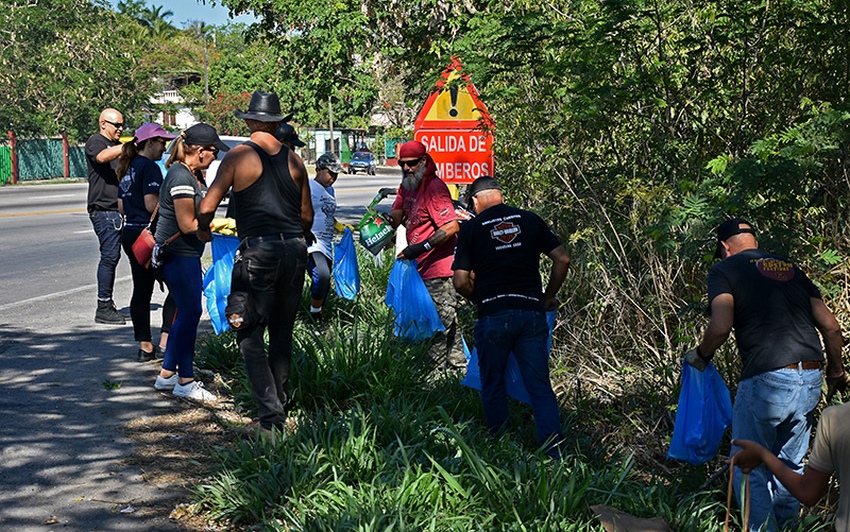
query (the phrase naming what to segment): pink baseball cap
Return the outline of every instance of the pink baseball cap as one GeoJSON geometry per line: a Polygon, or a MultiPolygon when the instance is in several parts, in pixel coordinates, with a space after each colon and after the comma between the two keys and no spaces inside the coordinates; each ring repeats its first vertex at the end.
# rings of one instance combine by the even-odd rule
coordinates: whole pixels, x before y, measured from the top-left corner
{"type": "Polygon", "coordinates": [[[143,142],[152,138],[160,137],[166,140],[173,140],[176,136],[167,132],[159,124],[153,123],[144,123],[135,131],[135,141],[136,145],[140,145],[143,142]]]}

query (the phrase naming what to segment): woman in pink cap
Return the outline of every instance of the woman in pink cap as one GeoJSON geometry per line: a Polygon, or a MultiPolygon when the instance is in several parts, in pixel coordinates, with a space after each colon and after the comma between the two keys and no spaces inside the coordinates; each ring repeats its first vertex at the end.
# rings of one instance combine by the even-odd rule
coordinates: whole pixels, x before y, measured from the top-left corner
{"type": "MultiPolygon", "coordinates": [[[[132,246],[144,228],[149,224],[151,216],[159,201],[159,193],[163,178],[160,168],[156,163],[165,151],[167,142],[175,137],[157,124],[145,123],[137,129],[134,140],[124,144],[119,159],[117,174],[119,180],[118,207],[125,219],[125,225],[122,234],[122,246],[130,262],[133,281],[133,291],[130,307],[135,339],[139,342],[138,361],[144,362],[156,359],[156,346],[152,343],[150,311],[150,303],[155,282],[154,271],[137,262],[132,251],[132,246]]],[[[159,349],[164,349],[176,309],[173,298],[169,292],[163,305],[163,316],[159,349]]]]}

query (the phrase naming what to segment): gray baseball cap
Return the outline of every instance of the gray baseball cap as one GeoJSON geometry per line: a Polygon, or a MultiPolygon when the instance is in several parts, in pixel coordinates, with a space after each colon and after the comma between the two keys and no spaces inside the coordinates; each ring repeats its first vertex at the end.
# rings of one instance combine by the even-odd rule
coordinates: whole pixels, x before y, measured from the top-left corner
{"type": "Polygon", "coordinates": [[[316,162],[316,169],[327,169],[334,173],[339,174],[344,172],[344,168],[334,153],[326,153],[321,155],[316,162]]]}

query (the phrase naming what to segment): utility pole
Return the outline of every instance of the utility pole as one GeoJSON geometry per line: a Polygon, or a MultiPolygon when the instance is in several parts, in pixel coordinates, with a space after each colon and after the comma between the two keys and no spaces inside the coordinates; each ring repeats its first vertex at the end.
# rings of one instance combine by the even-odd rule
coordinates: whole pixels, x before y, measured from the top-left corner
{"type": "MultiPolygon", "coordinates": [[[[207,32],[203,22],[202,22],[197,26],[197,30],[203,41],[203,57],[204,79],[204,92],[206,105],[209,106],[210,97],[209,90],[208,59],[207,32]]],[[[216,34],[214,30],[212,33],[213,44],[213,48],[215,48],[216,34]]]]}
{"type": "Polygon", "coordinates": [[[203,36],[204,42],[203,55],[204,77],[204,86],[205,102],[208,107],[209,105],[209,93],[208,72],[207,49],[207,40],[205,35],[203,36]]]}
{"type": "Polygon", "coordinates": [[[336,152],[334,138],[334,128],[333,119],[332,102],[332,98],[330,94],[328,97],[329,116],[330,134],[331,152],[336,155],[336,152]]]}

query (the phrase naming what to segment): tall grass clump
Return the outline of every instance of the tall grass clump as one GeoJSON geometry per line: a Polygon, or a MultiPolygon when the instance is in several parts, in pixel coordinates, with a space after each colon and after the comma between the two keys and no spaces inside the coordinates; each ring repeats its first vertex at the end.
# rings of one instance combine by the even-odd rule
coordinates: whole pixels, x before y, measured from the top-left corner
{"type": "MultiPolygon", "coordinates": [[[[496,439],[486,431],[478,392],[460,385],[458,377],[431,378],[426,344],[405,344],[393,336],[392,316],[383,301],[392,255],[387,251],[382,265],[361,254],[362,291],[353,303],[331,296],[326,304],[326,324],[316,327],[303,312],[296,323],[291,381],[292,419],[286,430],[272,438],[252,438],[217,451],[216,470],[193,491],[198,509],[219,525],[237,530],[252,529],[297,531],[378,530],[586,531],[600,528],[589,507],[598,504],[613,506],[640,517],[662,516],[674,531],[721,531],[725,512],[725,481],[705,482],[723,461],[722,455],[703,467],[691,467],[663,461],[672,426],[673,369],[656,366],[658,374],[645,375],[626,366],[610,365],[607,382],[597,382],[554,355],[552,373],[561,406],[565,439],[561,461],[553,460],[537,449],[533,417],[529,406],[511,402],[511,430],[496,439]],[[655,427],[647,431],[644,420],[656,415],[655,427]],[[586,381],[576,386],[576,374],[586,381]]],[[[250,397],[231,336],[204,338],[198,363],[214,366],[231,384],[235,394],[250,397]]],[[[561,319],[556,327],[556,350],[570,340],[570,322],[561,319]]],[[[800,529],[822,526],[823,519],[809,516],[800,529]]],[[[737,509],[732,514],[733,524],[742,521],[737,509]]]]}

